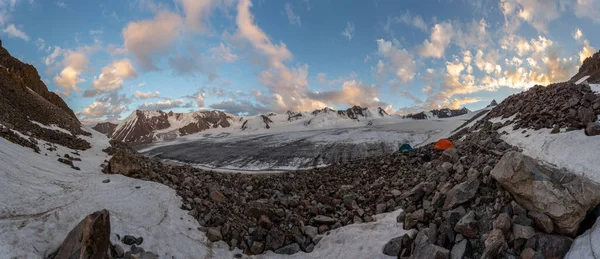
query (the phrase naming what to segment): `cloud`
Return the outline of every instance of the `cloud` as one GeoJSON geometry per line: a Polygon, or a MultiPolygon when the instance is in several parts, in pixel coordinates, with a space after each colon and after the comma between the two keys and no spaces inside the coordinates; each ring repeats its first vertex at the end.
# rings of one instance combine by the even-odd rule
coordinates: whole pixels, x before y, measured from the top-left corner
{"type": "Polygon", "coordinates": [[[220,62],[224,62],[229,63],[236,61],[238,58],[238,56],[232,52],[231,48],[227,46],[221,42],[219,46],[217,47],[210,48],[209,51],[212,55],[213,60],[220,62]]]}
{"type": "Polygon", "coordinates": [[[24,32],[20,30],[13,24],[9,24],[6,28],[1,31],[3,32],[9,36],[11,38],[17,38],[21,39],[25,41],[29,41],[30,39],[30,37],[24,32]]]}
{"type": "Polygon", "coordinates": [[[138,90],[138,91],[135,92],[135,96],[136,98],[144,100],[145,99],[156,98],[160,96],[160,92],[159,91],[151,92],[142,92],[138,90]]]}
{"type": "Polygon", "coordinates": [[[270,112],[269,108],[260,104],[254,103],[248,100],[227,100],[219,103],[211,104],[209,108],[214,109],[222,110],[227,113],[238,115],[253,115],[257,114],[270,112]]]}
{"type": "Polygon", "coordinates": [[[111,63],[103,68],[101,74],[97,77],[95,77],[92,86],[97,90],[104,92],[114,91],[121,88],[124,80],[137,77],[137,72],[131,63],[129,59],[122,59],[120,60],[116,60],[111,63]]]}
{"type": "Polygon", "coordinates": [[[340,84],[346,81],[354,80],[358,75],[357,73],[353,72],[352,72],[347,76],[340,76],[336,79],[327,80],[327,75],[324,73],[318,73],[317,76],[317,81],[321,84],[326,84],[331,85],[340,84]]]}
{"type": "Polygon", "coordinates": [[[155,56],[163,55],[169,51],[174,44],[180,33],[180,27],[182,24],[182,19],[177,14],[167,11],[160,11],[152,20],[144,20],[136,22],[131,22],[123,29],[122,34],[124,41],[124,45],[128,52],[132,54],[145,71],[158,70],[154,63],[155,56]]]}
{"type": "Polygon", "coordinates": [[[449,45],[454,34],[453,25],[445,21],[444,23],[436,24],[432,29],[429,39],[424,40],[423,44],[417,47],[417,50],[421,56],[425,57],[442,58],[445,52],[445,48],[449,45]]]}
{"type": "Polygon", "coordinates": [[[284,7],[285,11],[286,14],[290,24],[295,25],[301,26],[301,22],[300,17],[295,14],[293,10],[293,7],[291,3],[287,2],[284,7]]]}
{"type": "Polygon", "coordinates": [[[106,48],[106,51],[112,56],[117,56],[124,55],[128,54],[128,50],[125,48],[121,47],[117,47],[117,46],[113,44],[109,44],[106,48]]]}
{"type": "Polygon", "coordinates": [[[38,50],[40,50],[41,51],[46,49],[46,45],[44,40],[41,38],[37,38],[35,41],[35,43],[38,48],[38,50]]]}
{"type": "Polygon", "coordinates": [[[368,62],[372,59],[370,55],[365,55],[363,62],[363,63],[367,63],[368,62]]]}
{"type": "Polygon", "coordinates": [[[388,104],[380,101],[378,97],[378,88],[373,85],[368,85],[358,81],[353,80],[344,82],[339,90],[334,90],[319,92],[309,92],[307,97],[325,103],[333,104],[337,105],[341,104],[350,105],[357,105],[365,107],[374,106],[388,106],[388,104]]]}
{"type": "Polygon", "coordinates": [[[190,52],[186,54],[181,53],[177,53],[173,56],[168,59],[168,62],[173,71],[175,75],[184,76],[195,76],[197,73],[206,74],[210,82],[214,81],[218,76],[214,71],[214,68],[206,64],[204,56],[200,53],[190,49],[190,52]]]}
{"type": "Polygon", "coordinates": [[[67,4],[61,1],[57,1],[55,4],[60,8],[67,8],[67,4]]]}
{"type": "Polygon", "coordinates": [[[91,30],[93,29],[89,30],[89,34],[93,36],[96,35],[100,35],[104,33],[103,29],[91,30]]]}
{"type": "Polygon", "coordinates": [[[355,34],[355,26],[353,23],[347,22],[346,28],[342,31],[342,35],[348,39],[348,40],[352,40],[355,34]]]}
{"type": "Polygon", "coordinates": [[[600,23],[600,3],[596,0],[575,0],[577,1],[573,1],[574,7],[574,11],[575,15],[579,18],[588,18],[594,22],[596,23],[600,23]]]}
{"type": "MultiPolygon", "coordinates": [[[[548,24],[560,17],[559,8],[556,0],[500,0],[500,8],[505,17],[505,29],[509,32],[514,32],[520,25],[520,21],[524,21],[530,24],[539,32],[548,33],[548,24]]],[[[587,1],[585,0],[577,0],[580,1],[587,1]]]]}
{"type": "Polygon", "coordinates": [[[64,50],[57,46],[54,46],[54,51],[47,56],[44,60],[44,64],[48,66],[54,64],[57,58],[62,54],[64,50]]]}
{"type": "Polygon", "coordinates": [[[573,32],[573,37],[575,40],[579,40],[583,35],[581,30],[578,27],[574,33],[573,32]]]}
{"type": "Polygon", "coordinates": [[[416,63],[413,56],[405,49],[400,49],[389,41],[380,39],[376,41],[378,46],[378,54],[386,61],[379,60],[376,72],[380,79],[385,79],[385,74],[388,72],[392,72],[401,82],[406,83],[410,81],[414,78],[416,67],[416,63]]]}
{"type": "Polygon", "coordinates": [[[180,108],[188,108],[191,106],[187,104],[184,104],[184,100],[182,99],[175,99],[177,100],[172,100],[158,101],[155,103],[149,102],[151,103],[145,103],[141,105],[140,105],[138,109],[143,110],[162,110],[180,108]]]}
{"type": "Polygon", "coordinates": [[[81,111],[75,114],[83,119],[81,120],[95,120],[99,119],[112,120],[116,120],[120,119],[122,113],[129,110],[128,105],[131,104],[131,99],[127,98],[125,94],[120,94],[113,92],[104,95],[96,99],[90,106],[85,108],[81,111]]]}
{"type": "Polygon", "coordinates": [[[210,11],[214,8],[218,1],[216,0],[204,0],[200,1],[196,0],[177,0],[177,2],[181,3],[185,14],[185,24],[187,28],[194,32],[201,33],[207,33],[208,29],[206,25],[210,14],[210,11]]]}
{"type": "Polygon", "coordinates": [[[54,83],[59,86],[64,90],[63,95],[68,96],[71,90],[78,92],[80,91],[76,84],[78,84],[86,81],[81,77],[81,73],[86,70],[90,62],[85,49],[81,49],[76,51],[69,50],[61,51],[64,56],[62,63],[64,67],[58,75],[53,78],[54,83]]]}
{"type": "Polygon", "coordinates": [[[579,53],[580,63],[584,63],[583,62],[587,57],[591,57],[596,51],[590,44],[589,40],[585,39],[584,41],[584,45],[582,49],[579,53]]]}
{"type": "Polygon", "coordinates": [[[392,23],[400,23],[400,22],[414,27],[424,32],[428,32],[428,28],[426,23],[421,16],[417,15],[413,15],[408,11],[407,11],[399,17],[388,17],[386,25],[384,25],[384,30],[386,31],[390,31],[390,27],[392,23]]]}

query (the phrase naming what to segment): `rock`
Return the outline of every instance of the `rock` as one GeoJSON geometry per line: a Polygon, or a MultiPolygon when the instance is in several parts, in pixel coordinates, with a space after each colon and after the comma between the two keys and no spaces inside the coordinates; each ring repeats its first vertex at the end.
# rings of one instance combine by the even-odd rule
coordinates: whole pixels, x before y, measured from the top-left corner
{"type": "Polygon", "coordinates": [[[589,123],[588,123],[585,129],[585,134],[588,136],[595,136],[600,135],[600,123],[596,122],[591,122],[589,123]]]}
{"type": "Polygon", "coordinates": [[[578,117],[581,122],[585,125],[596,120],[596,116],[594,112],[591,108],[585,107],[580,107],[578,110],[578,117]]]}
{"type": "Polygon", "coordinates": [[[314,239],[318,234],[318,228],[313,226],[305,226],[304,229],[304,233],[309,237],[312,239],[314,239]]]}
{"type": "Polygon", "coordinates": [[[220,192],[215,190],[215,191],[210,192],[210,194],[209,196],[212,201],[220,203],[220,202],[224,202],[226,199],[224,195],[220,192]]]}
{"type": "Polygon", "coordinates": [[[337,220],[333,218],[326,216],[322,215],[318,215],[313,218],[314,222],[318,224],[333,225],[337,220]]]}
{"type": "Polygon", "coordinates": [[[425,233],[429,231],[420,231],[417,235],[415,239],[415,246],[411,259],[445,259],[449,257],[450,251],[442,247],[435,245],[431,243],[429,237],[425,233]]]}
{"type": "Polygon", "coordinates": [[[493,123],[492,128],[492,130],[497,130],[503,127],[503,123],[501,122],[495,122],[497,123],[493,123]]]}
{"type": "Polygon", "coordinates": [[[264,250],[264,243],[262,242],[254,241],[251,246],[250,250],[252,253],[253,254],[261,254],[264,250]]]}
{"type": "Polygon", "coordinates": [[[386,211],[387,207],[388,206],[384,203],[381,203],[376,205],[376,213],[379,214],[384,213],[386,211]]]}
{"type": "Polygon", "coordinates": [[[442,161],[453,163],[456,163],[459,159],[460,157],[456,149],[457,148],[451,148],[444,150],[442,153],[442,161]]]}
{"type": "Polygon", "coordinates": [[[527,215],[527,212],[525,208],[517,203],[518,202],[512,201],[511,201],[510,205],[514,215],[527,215]]]}
{"type": "Polygon", "coordinates": [[[137,237],[135,244],[137,245],[141,245],[143,242],[143,237],[139,237],[138,239],[137,237]]]}
{"type": "Polygon", "coordinates": [[[155,254],[151,252],[144,252],[140,254],[142,255],[141,256],[140,259],[158,259],[158,256],[155,254]]]}
{"type": "Polygon", "coordinates": [[[215,242],[219,241],[223,239],[221,232],[218,228],[212,227],[207,229],[206,235],[210,242],[215,242]]]}
{"type": "Polygon", "coordinates": [[[391,190],[390,192],[394,197],[398,197],[401,196],[402,192],[396,189],[391,190]]]}
{"type": "Polygon", "coordinates": [[[522,259],[536,259],[536,251],[531,248],[527,248],[523,250],[520,255],[522,259]]]}
{"type": "Polygon", "coordinates": [[[131,246],[130,250],[131,254],[140,254],[146,251],[141,247],[137,247],[135,244],[131,246]]]}
{"type": "Polygon", "coordinates": [[[300,246],[296,243],[292,243],[292,244],[282,247],[274,251],[277,254],[282,254],[289,255],[294,254],[300,252],[300,246]]]}
{"type": "Polygon", "coordinates": [[[64,164],[68,165],[72,167],[74,166],[72,161],[68,159],[62,158],[58,158],[58,161],[64,164]]]}
{"type": "Polygon", "coordinates": [[[406,211],[402,210],[397,217],[397,222],[399,223],[403,223],[405,219],[407,214],[406,211]]]}
{"type": "Polygon", "coordinates": [[[514,224],[517,224],[525,226],[533,226],[533,220],[523,215],[514,215],[512,220],[514,224]]]}
{"type": "Polygon", "coordinates": [[[253,190],[253,186],[248,186],[245,188],[247,192],[251,192],[253,190]]]}
{"type": "Polygon", "coordinates": [[[402,237],[397,237],[392,239],[385,244],[383,248],[383,252],[385,255],[394,256],[398,256],[402,249],[402,237]]]}
{"type": "Polygon", "coordinates": [[[525,226],[517,224],[513,224],[513,234],[516,240],[517,239],[528,239],[532,238],[535,234],[535,230],[531,227],[529,226],[525,226]]]}
{"type": "Polygon", "coordinates": [[[106,179],[101,182],[103,183],[109,183],[110,181],[110,179],[106,179]]]}
{"type": "Polygon", "coordinates": [[[119,258],[123,257],[124,253],[124,249],[119,245],[117,244],[113,246],[113,250],[117,258],[119,258]]]}
{"type": "Polygon", "coordinates": [[[125,237],[124,235],[121,241],[126,245],[132,245],[136,243],[137,240],[138,239],[133,236],[129,235],[125,235],[125,237]]]}
{"type": "Polygon", "coordinates": [[[560,133],[560,127],[559,125],[555,125],[551,132],[551,134],[555,134],[560,133]]]}
{"type": "Polygon", "coordinates": [[[442,162],[441,168],[446,172],[448,172],[453,168],[453,164],[448,162],[444,162],[443,164],[442,162]]]}
{"type": "Polygon", "coordinates": [[[272,229],[270,228],[274,225],[273,224],[270,220],[268,216],[264,215],[263,215],[259,218],[258,225],[266,229],[272,229]]]}
{"type": "Polygon", "coordinates": [[[501,230],[504,234],[507,234],[512,228],[512,222],[510,217],[509,214],[505,213],[502,213],[494,220],[493,225],[493,229],[497,229],[501,230]]]}
{"type": "Polygon", "coordinates": [[[554,226],[552,220],[546,215],[542,213],[535,211],[529,211],[528,215],[532,218],[534,223],[537,228],[549,234],[553,232],[554,230],[554,226]]]}
{"type": "Polygon", "coordinates": [[[508,249],[508,245],[501,230],[497,229],[493,229],[489,234],[487,238],[484,243],[485,247],[483,254],[481,258],[486,258],[490,259],[497,258],[507,249],[508,249]]]}
{"type": "Polygon", "coordinates": [[[452,249],[450,253],[450,258],[453,259],[461,259],[465,258],[469,251],[469,245],[468,240],[464,239],[463,240],[455,244],[452,249]]]}
{"type": "Polygon", "coordinates": [[[462,217],[455,227],[454,230],[460,233],[464,236],[468,238],[473,238],[477,236],[478,234],[478,230],[477,221],[475,218],[475,212],[473,211],[469,211],[466,215],[462,217]]]}
{"type": "MultiPolygon", "coordinates": [[[[564,236],[544,234],[536,234],[536,250],[545,258],[550,258],[555,259],[564,258],[567,253],[571,247],[573,242],[571,238],[564,236]]],[[[597,239],[593,239],[588,241],[597,242],[597,239]]],[[[586,258],[584,256],[577,258],[586,258]]]]}
{"type": "Polygon", "coordinates": [[[101,259],[110,257],[109,251],[110,245],[110,218],[108,210],[102,210],[93,213],[84,218],[75,228],[70,231],[56,253],[52,258],[57,259],[82,258],[97,258],[101,259]]]}
{"type": "Polygon", "coordinates": [[[406,230],[411,229],[416,227],[419,222],[424,222],[425,212],[422,208],[420,210],[407,214],[404,221],[403,228],[406,230]]]}
{"type": "Polygon", "coordinates": [[[273,228],[269,233],[267,237],[266,249],[268,249],[275,250],[280,248],[284,245],[285,241],[285,234],[281,231],[277,229],[273,228]]]}
{"type": "Polygon", "coordinates": [[[519,204],[523,205],[526,209],[544,213],[552,219],[556,226],[556,231],[562,234],[575,235],[588,210],[596,206],[600,201],[600,190],[599,185],[576,175],[538,165],[533,159],[514,151],[505,154],[492,171],[491,174],[505,189],[509,191],[519,204]]]}
{"type": "Polygon", "coordinates": [[[443,210],[449,210],[455,208],[455,207],[472,199],[476,194],[479,187],[479,180],[475,179],[473,180],[467,181],[457,185],[454,187],[447,193],[445,201],[443,206],[443,210]]]}

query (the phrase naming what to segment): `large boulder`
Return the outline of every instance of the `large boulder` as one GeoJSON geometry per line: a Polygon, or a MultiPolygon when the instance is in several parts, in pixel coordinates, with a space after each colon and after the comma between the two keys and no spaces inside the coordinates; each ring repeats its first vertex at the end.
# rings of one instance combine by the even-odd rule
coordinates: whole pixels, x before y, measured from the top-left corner
{"type": "Polygon", "coordinates": [[[82,220],[74,229],[70,231],[65,239],[56,253],[48,257],[52,259],[102,259],[109,258],[110,238],[110,233],[111,232],[109,211],[105,210],[92,213],[82,220]]]}
{"type": "Polygon", "coordinates": [[[410,258],[413,259],[444,259],[449,258],[450,254],[449,250],[439,246],[432,244],[429,236],[426,235],[429,231],[428,227],[418,233],[415,239],[415,249],[413,253],[410,258]]]}
{"type": "Polygon", "coordinates": [[[563,234],[573,236],[577,233],[580,224],[585,217],[588,210],[595,207],[600,201],[600,190],[599,185],[576,175],[540,165],[533,159],[518,152],[513,151],[505,154],[492,171],[491,175],[507,190],[511,193],[518,203],[528,210],[540,212],[550,217],[556,225],[556,232],[563,234]]]}
{"type": "Polygon", "coordinates": [[[103,172],[109,174],[120,174],[126,176],[131,176],[136,173],[140,172],[142,169],[142,165],[139,157],[135,154],[131,152],[124,150],[118,150],[109,161],[107,166],[104,168],[103,172]]]}

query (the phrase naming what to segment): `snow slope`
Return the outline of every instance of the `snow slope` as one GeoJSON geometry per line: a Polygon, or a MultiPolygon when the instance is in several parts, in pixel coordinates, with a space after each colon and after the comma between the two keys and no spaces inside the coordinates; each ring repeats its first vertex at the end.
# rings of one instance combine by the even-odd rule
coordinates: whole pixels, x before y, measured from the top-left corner
{"type": "MultiPolygon", "coordinates": [[[[111,217],[111,242],[121,244],[116,238],[116,234],[141,236],[145,239],[141,246],[163,258],[231,258],[242,251],[229,249],[223,242],[210,243],[203,232],[198,230],[199,223],[180,209],[181,202],[175,191],[161,184],[134,179],[118,175],[106,175],[101,172],[100,164],[109,157],[100,150],[108,146],[108,139],[98,132],[87,130],[92,133],[91,137],[79,136],[91,142],[93,148],[79,152],[82,162],[74,162],[82,171],[77,171],[57,161],[57,155],[71,154],[72,150],[59,146],[53,153],[43,148],[45,141],[39,141],[42,150],[41,154],[34,153],[31,149],[18,146],[0,137],[0,191],[0,258],[43,258],[58,247],[69,231],[78,224],[80,220],[90,213],[102,209],[109,209],[111,217]],[[106,179],[110,179],[110,183],[101,183],[106,179]]],[[[406,233],[396,221],[399,210],[391,213],[378,215],[376,222],[347,226],[333,231],[324,237],[311,254],[299,253],[288,257],[272,253],[256,256],[256,258],[365,258],[390,258],[381,253],[384,244],[391,239],[406,233]]]]}

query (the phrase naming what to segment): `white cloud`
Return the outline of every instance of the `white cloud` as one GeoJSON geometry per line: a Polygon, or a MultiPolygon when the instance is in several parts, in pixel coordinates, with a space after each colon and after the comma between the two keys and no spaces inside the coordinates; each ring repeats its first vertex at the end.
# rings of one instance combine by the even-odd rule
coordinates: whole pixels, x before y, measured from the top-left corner
{"type": "Polygon", "coordinates": [[[87,69],[90,62],[87,55],[95,49],[91,48],[81,48],[75,51],[69,50],[61,50],[57,47],[55,47],[55,51],[49,56],[51,60],[45,60],[45,62],[53,61],[57,55],[61,54],[65,57],[62,62],[63,68],[60,73],[53,78],[53,82],[64,90],[63,95],[68,96],[71,90],[78,92],[80,91],[77,85],[86,81],[81,77],[81,73],[87,69]],[[58,52],[59,53],[54,56],[58,52]]]}
{"type": "Polygon", "coordinates": [[[54,64],[56,60],[57,57],[62,54],[64,50],[57,46],[54,46],[54,51],[47,56],[44,60],[44,64],[48,66],[54,64]]]}
{"type": "Polygon", "coordinates": [[[420,55],[424,57],[442,58],[445,52],[445,48],[449,45],[454,34],[452,24],[446,22],[437,24],[433,27],[429,39],[424,40],[423,44],[417,48],[420,55]]]}
{"type": "Polygon", "coordinates": [[[189,107],[188,105],[184,104],[184,100],[180,99],[175,99],[177,100],[172,100],[158,101],[155,103],[149,102],[151,103],[145,103],[140,106],[139,105],[139,109],[144,110],[164,110],[169,109],[180,108],[189,107]]]}
{"type": "Polygon", "coordinates": [[[573,32],[573,37],[575,40],[579,40],[583,35],[581,30],[578,27],[574,33],[573,32]]]}
{"type": "Polygon", "coordinates": [[[46,45],[44,40],[41,38],[37,38],[35,41],[35,43],[38,48],[38,50],[40,50],[41,51],[46,49],[46,45]]]}
{"type": "Polygon", "coordinates": [[[144,70],[158,70],[154,63],[154,57],[169,52],[173,46],[180,33],[180,27],[182,23],[181,17],[174,13],[166,11],[161,11],[151,20],[144,20],[136,22],[131,22],[124,28],[122,33],[124,40],[124,45],[128,52],[131,53],[140,64],[144,70]]]}
{"type": "Polygon", "coordinates": [[[227,46],[221,42],[219,46],[217,47],[210,48],[209,51],[212,55],[212,58],[217,61],[224,62],[228,63],[236,61],[238,58],[238,56],[232,52],[231,48],[227,46]]]}
{"type": "Polygon", "coordinates": [[[106,50],[111,56],[126,55],[128,52],[127,48],[119,47],[113,44],[109,44],[106,48],[106,50]]]}
{"type": "Polygon", "coordinates": [[[178,0],[176,1],[182,4],[185,15],[185,23],[188,29],[195,32],[203,33],[207,33],[208,29],[206,25],[211,11],[215,6],[219,0],[178,0]]]}
{"type": "Polygon", "coordinates": [[[373,85],[368,85],[358,81],[352,80],[344,82],[339,90],[335,90],[319,92],[310,92],[308,96],[312,99],[327,103],[338,105],[342,104],[351,106],[353,105],[357,105],[365,107],[380,106],[385,107],[389,105],[380,101],[378,97],[378,88],[373,85]]]}
{"type": "Polygon", "coordinates": [[[366,63],[370,61],[372,59],[370,55],[365,55],[364,60],[363,62],[366,63]]]}
{"type": "Polygon", "coordinates": [[[584,45],[581,51],[578,53],[579,55],[580,62],[583,63],[583,62],[586,58],[590,57],[594,54],[596,50],[590,44],[589,40],[585,39],[584,41],[584,45]]]}
{"type": "Polygon", "coordinates": [[[117,90],[121,88],[124,80],[126,79],[133,78],[137,76],[137,72],[131,64],[130,59],[123,59],[121,60],[116,60],[111,63],[103,68],[101,74],[97,77],[95,77],[93,83],[93,87],[97,90],[101,92],[107,92],[117,90]]]}
{"type": "Polygon", "coordinates": [[[416,69],[416,63],[413,56],[405,49],[401,49],[394,45],[389,41],[381,39],[376,41],[378,46],[378,54],[384,58],[385,62],[380,60],[377,65],[377,72],[379,79],[384,79],[385,75],[388,71],[394,73],[395,77],[405,83],[411,81],[414,77],[416,69]]]}
{"type": "Polygon", "coordinates": [[[348,39],[348,40],[352,40],[355,34],[355,26],[353,23],[347,22],[346,28],[342,31],[342,35],[348,39]]]}
{"type": "Polygon", "coordinates": [[[30,39],[30,37],[24,32],[17,28],[16,27],[14,24],[9,24],[6,28],[1,31],[3,32],[9,36],[11,38],[17,38],[27,41],[31,40],[30,39]]]}
{"type": "Polygon", "coordinates": [[[135,97],[139,99],[146,99],[155,98],[160,96],[160,92],[159,91],[151,92],[142,92],[138,90],[138,91],[135,92],[135,97]]]}
{"type": "Polygon", "coordinates": [[[407,12],[405,13],[399,17],[399,21],[400,21],[408,25],[410,25],[421,30],[421,31],[426,32],[428,31],[427,25],[420,15],[411,15],[411,13],[407,12]]]}
{"type": "Polygon", "coordinates": [[[524,21],[530,24],[539,32],[548,33],[548,25],[553,21],[560,17],[558,2],[555,0],[500,0],[500,8],[505,17],[505,27],[508,32],[514,32],[520,26],[520,21],[524,21]]]}
{"type": "Polygon", "coordinates": [[[579,18],[588,18],[594,22],[596,23],[600,23],[600,2],[597,0],[573,0],[574,7],[574,11],[575,15],[579,18]]]}
{"type": "Polygon", "coordinates": [[[301,26],[301,21],[299,16],[295,14],[293,10],[293,5],[292,7],[291,3],[287,2],[284,7],[286,15],[288,19],[290,24],[295,25],[301,26]]]}
{"type": "Polygon", "coordinates": [[[60,8],[67,8],[67,4],[61,1],[57,1],[55,4],[60,8]]]}

